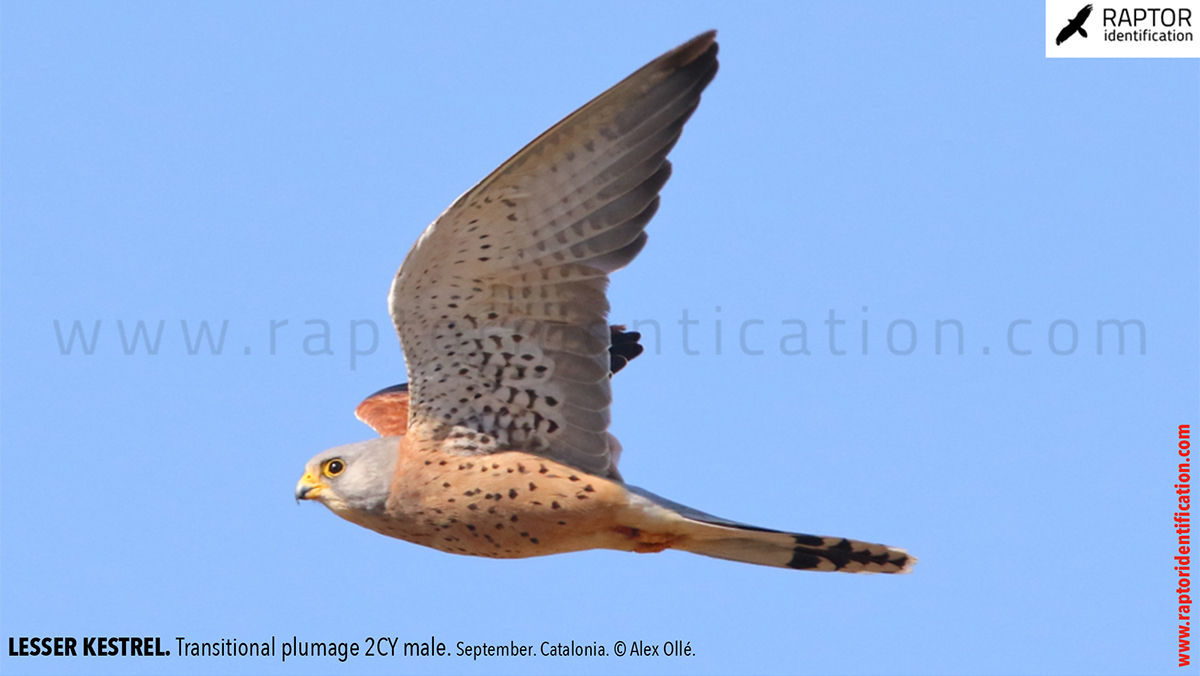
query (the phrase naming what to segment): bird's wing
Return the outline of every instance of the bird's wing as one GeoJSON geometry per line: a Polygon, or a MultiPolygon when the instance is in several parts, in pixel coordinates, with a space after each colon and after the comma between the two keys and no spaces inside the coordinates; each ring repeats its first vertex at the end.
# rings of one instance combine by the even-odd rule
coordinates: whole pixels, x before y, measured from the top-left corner
{"type": "Polygon", "coordinates": [[[1056,38],[1056,45],[1060,45],[1064,41],[1070,37],[1076,30],[1074,23],[1070,23],[1059,32],[1056,38]]]}
{"type": "Polygon", "coordinates": [[[1081,26],[1091,14],[1093,8],[1092,4],[1088,4],[1081,9],[1071,23],[1077,26],[1081,26]]]}
{"type": "Polygon", "coordinates": [[[626,331],[624,326],[620,325],[610,326],[610,345],[609,349],[610,375],[617,373],[625,367],[628,363],[641,354],[645,350],[639,342],[641,336],[639,332],[626,331]]]}
{"type": "Polygon", "coordinates": [[[380,390],[363,400],[355,410],[356,417],[371,427],[383,437],[404,435],[407,429],[409,414],[409,389],[407,384],[400,384],[380,390]]]}
{"type": "Polygon", "coordinates": [[[470,455],[517,449],[540,454],[595,474],[615,476],[616,441],[607,433],[610,400],[607,274],[628,264],[646,243],[644,228],[658,207],[658,193],[670,175],[669,153],[718,68],[715,32],[706,33],[658,58],[550,128],[453,203],[418,239],[393,282],[389,303],[408,367],[412,429],[420,426],[422,435],[448,440],[447,449],[470,455]]]}
{"type": "MultiPolygon", "coordinates": [[[[382,436],[398,436],[406,433],[409,413],[409,391],[407,383],[401,383],[376,392],[365,399],[356,407],[355,414],[358,419],[371,427],[382,436]]],[[[610,376],[620,371],[631,361],[642,353],[644,349],[639,342],[641,333],[626,331],[624,326],[615,325],[610,327],[611,342],[609,350],[610,376]]]]}

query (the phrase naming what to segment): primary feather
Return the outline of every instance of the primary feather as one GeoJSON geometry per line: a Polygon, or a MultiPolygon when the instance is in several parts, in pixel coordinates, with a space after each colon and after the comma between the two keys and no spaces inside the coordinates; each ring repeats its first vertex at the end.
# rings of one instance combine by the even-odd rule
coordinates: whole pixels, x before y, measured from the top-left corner
{"type": "Polygon", "coordinates": [[[667,156],[717,70],[715,33],[706,33],[652,62],[549,129],[461,197],[422,234],[394,280],[389,301],[408,367],[412,421],[432,436],[450,438],[452,447],[465,455],[524,449],[594,474],[615,477],[618,445],[608,432],[610,403],[607,274],[631,262],[647,241],[644,229],[658,207],[658,193],[671,174],[667,156]]]}

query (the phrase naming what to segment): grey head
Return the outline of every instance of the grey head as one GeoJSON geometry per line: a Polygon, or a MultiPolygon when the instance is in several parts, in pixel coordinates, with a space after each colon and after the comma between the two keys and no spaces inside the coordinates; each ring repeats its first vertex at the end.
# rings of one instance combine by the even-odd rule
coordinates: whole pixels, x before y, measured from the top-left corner
{"type": "Polygon", "coordinates": [[[388,497],[398,458],[401,437],[384,437],[337,447],[321,452],[307,462],[304,475],[296,486],[295,495],[297,500],[317,500],[343,518],[356,522],[382,513],[388,497]]]}

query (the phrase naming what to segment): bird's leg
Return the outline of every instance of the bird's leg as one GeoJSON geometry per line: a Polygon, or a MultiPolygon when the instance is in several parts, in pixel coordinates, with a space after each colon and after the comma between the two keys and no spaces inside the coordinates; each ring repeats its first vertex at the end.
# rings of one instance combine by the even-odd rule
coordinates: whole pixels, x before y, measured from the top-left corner
{"type": "Polygon", "coordinates": [[[613,530],[635,542],[633,551],[637,553],[657,553],[669,548],[679,540],[681,536],[663,533],[648,533],[637,528],[618,526],[613,530]]]}

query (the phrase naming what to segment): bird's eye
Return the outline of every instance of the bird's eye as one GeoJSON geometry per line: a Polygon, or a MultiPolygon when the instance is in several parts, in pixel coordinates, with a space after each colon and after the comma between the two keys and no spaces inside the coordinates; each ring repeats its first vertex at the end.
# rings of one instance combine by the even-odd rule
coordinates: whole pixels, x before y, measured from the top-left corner
{"type": "Polygon", "coordinates": [[[329,477],[335,477],[341,474],[345,468],[344,462],[340,459],[334,459],[327,462],[324,467],[324,473],[329,477]]]}

